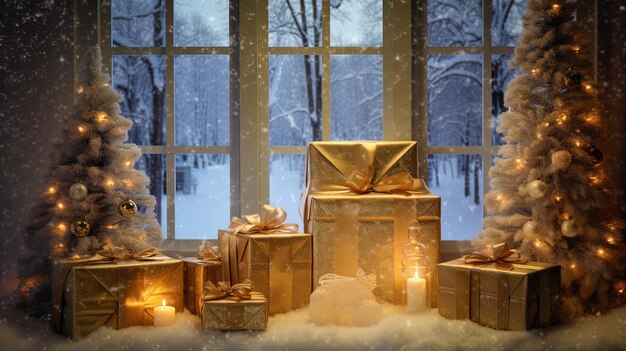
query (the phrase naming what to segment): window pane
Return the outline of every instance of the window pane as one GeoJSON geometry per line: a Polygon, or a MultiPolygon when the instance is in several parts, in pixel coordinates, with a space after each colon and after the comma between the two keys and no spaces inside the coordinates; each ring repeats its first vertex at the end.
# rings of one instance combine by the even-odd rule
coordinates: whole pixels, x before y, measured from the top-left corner
{"type": "Polygon", "coordinates": [[[288,223],[298,223],[301,232],[303,231],[302,222],[298,211],[300,196],[304,188],[304,169],[305,155],[279,155],[275,154],[270,156],[270,204],[275,207],[282,207],[288,214],[288,223]]]}
{"type": "MultiPolygon", "coordinates": [[[[166,238],[167,234],[166,226],[167,222],[167,206],[165,189],[166,189],[166,178],[165,168],[166,164],[165,155],[155,154],[143,154],[139,160],[135,164],[135,168],[145,173],[150,178],[149,190],[151,195],[155,196],[156,200],[156,205],[154,210],[155,215],[161,226],[163,238],[166,238]]],[[[144,213],[147,209],[140,206],[139,211],[144,213]]]]}
{"type": "Polygon", "coordinates": [[[515,46],[518,37],[522,31],[521,17],[525,10],[526,4],[526,0],[492,0],[492,42],[494,46],[515,46]]]}
{"type": "Polygon", "coordinates": [[[482,45],[483,26],[482,19],[482,0],[457,0],[453,1],[445,0],[428,0],[428,45],[433,46],[478,46],[482,45]]]}
{"type": "Polygon", "coordinates": [[[175,0],[174,5],[174,45],[187,47],[202,46],[228,46],[229,40],[229,7],[228,0],[175,0]]]}
{"type": "Polygon", "coordinates": [[[227,227],[230,221],[230,164],[229,156],[225,154],[185,154],[176,156],[175,160],[176,174],[175,222],[176,223],[175,234],[175,239],[216,239],[218,229],[227,227]]]}
{"type": "Polygon", "coordinates": [[[471,146],[482,145],[482,57],[478,55],[431,55],[428,60],[428,98],[429,146],[471,146]]]}
{"type": "Polygon", "coordinates": [[[481,155],[443,155],[429,155],[428,159],[429,181],[428,185],[431,191],[442,197],[442,240],[471,240],[483,227],[482,223],[483,185],[483,167],[481,155]]]}
{"type": "Polygon", "coordinates": [[[382,0],[366,0],[352,1],[330,0],[331,6],[331,20],[330,25],[331,33],[331,46],[368,46],[373,47],[382,46],[382,0]]]}
{"type": "Polygon", "coordinates": [[[165,1],[161,0],[111,0],[111,20],[112,46],[131,47],[163,47],[165,40],[165,1]]]}
{"type": "Polygon", "coordinates": [[[269,32],[269,45],[273,47],[320,47],[322,42],[321,7],[322,0],[306,0],[302,1],[288,0],[269,0],[268,12],[269,32]]]}
{"type": "Polygon", "coordinates": [[[269,95],[270,141],[271,145],[306,145],[309,141],[321,140],[322,136],[321,116],[322,112],[321,99],[321,81],[322,61],[320,55],[271,55],[269,62],[269,95]]]}
{"type": "Polygon", "coordinates": [[[382,55],[332,55],[331,60],[331,136],[333,140],[382,140],[382,55]]]}
{"type": "Polygon", "coordinates": [[[492,78],[491,82],[492,88],[492,104],[491,108],[492,118],[491,124],[492,128],[492,145],[496,146],[505,144],[502,139],[503,135],[497,132],[497,128],[499,125],[499,115],[508,110],[508,108],[504,106],[504,96],[509,83],[520,72],[517,70],[513,70],[509,68],[508,64],[514,55],[492,55],[492,78]]]}
{"type": "Polygon", "coordinates": [[[112,81],[115,90],[122,95],[123,100],[120,104],[122,115],[133,120],[133,125],[129,133],[129,141],[138,145],[165,145],[165,61],[164,56],[148,55],[146,56],[113,56],[112,61],[113,68],[112,81]]]}
{"type": "Polygon", "coordinates": [[[229,145],[230,136],[229,129],[230,98],[229,93],[229,61],[227,55],[183,55],[175,57],[174,73],[175,77],[175,133],[176,145],[191,146],[204,146],[229,145]]]}

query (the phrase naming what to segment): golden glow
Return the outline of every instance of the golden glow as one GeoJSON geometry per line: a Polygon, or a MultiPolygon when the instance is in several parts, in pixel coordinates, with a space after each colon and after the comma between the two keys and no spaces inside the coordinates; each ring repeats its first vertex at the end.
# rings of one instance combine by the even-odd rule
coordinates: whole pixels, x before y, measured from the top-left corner
{"type": "Polygon", "coordinates": [[[603,256],[605,253],[605,251],[601,248],[599,249],[597,249],[597,253],[599,256],[603,256]]]}
{"type": "Polygon", "coordinates": [[[538,68],[535,68],[531,69],[531,72],[533,76],[537,76],[539,73],[540,72],[538,68]]]}
{"type": "Polygon", "coordinates": [[[618,291],[618,294],[622,294],[624,290],[624,288],[620,288],[618,291]]]}
{"type": "Polygon", "coordinates": [[[498,194],[496,197],[497,202],[498,201],[502,201],[503,198],[502,195],[498,194]]]}
{"type": "Polygon", "coordinates": [[[76,90],[76,91],[78,94],[82,94],[84,92],[84,88],[81,86],[79,86],[76,90]]]}
{"type": "Polygon", "coordinates": [[[124,165],[128,167],[131,166],[131,161],[127,161],[124,163],[126,164],[124,165]]]}
{"type": "Polygon", "coordinates": [[[115,226],[110,224],[105,226],[107,227],[106,228],[110,230],[111,229],[115,228],[115,226]]]}
{"type": "Polygon", "coordinates": [[[109,179],[106,181],[106,185],[110,187],[111,187],[115,186],[115,182],[111,179],[109,179]]]}
{"type": "Polygon", "coordinates": [[[580,46],[576,45],[573,45],[572,48],[573,51],[578,54],[580,50],[580,46]]]}
{"type": "Polygon", "coordinates": [[[556,195],[555,197],[555,201],[559,202],[561,200],[561,196],[560,195],[556,195]]]}
{"type": "Polygon", "coordinates": [[[562,5],[557,4],[553,4],[551,7],[551,10],[555,12],[558,12],[560,10],[561,6],[562,5]]]}
{"type": "Polygon", "coordinates": [[[56,245],[57,248],[63,248],[64,246],[65,245],[61,243],[61,244],[56,245]]]}
{"type": "Polygon", "coordinates": [[[79,125],[78,130],[80,133],[84,133],[86,131],[85,127],[81,126],[80,127],[79,125]]]}
{"type": "Polygon", "coordinates": [[[60,209],[64,209],[65,205],[64,207],[64,204],[59,202],[58,204],[57,202],[57,207],[60,209]]]}
{"type": "Polygon", "coordinates": [[[576,264],[574,263],[573,262],[570,266],[571,269],[575,269],[576,268],[576,264]]]}
{"type": "Polygon", "coordinates": [[[67,227],[64,223],[60,223],[59,225],[58,223],[57,229],[63,232],[65,232],[67,228],[67,227]]]}
{"type": "Polygon", "coordinates": [[[581,142],[578,140],[577,139],[574,143],[577,147],[581,147],[581,142]]]}
{"type": "Polygon", "coordinates": [[[588,178],[591,183],[594,184],[598,184],[602,182],[602,178],[596,175],[590,175],[588,178]]]}
{"type": "Polygon", "coordinates": [[[609,244],[613,244],[615,243],[615,239],[613,237],[609,236],[607,237],[607,241],[609,244]]]}
{"type": "Polygon", "coordinates": [[[79,259],[82,257],[78,254],[75,254],[70,258],[75,259],[79,259]]]}
{"type": "Polygon", "coordinates": [[[543,243],[539,240],[537,238],[534,242],[534,246],[537,248],[541,248],[543,247],[543,243]]]}
{"type": "Polygon", "coordinates": [[[49,187],[48,189],[48,193],[51,194],[55,194],[56,192],[56,188],[54,187],[49,187]]]}
{"type": "Polygon", "coordinates": [[[591,113],[587,115],[586,115],[584,119],[586,123],[594,123],[598,121],[599,117],[596,113],[591,113]]]}
{"type": "Polygon", "coordinates": [[[584,86],[586,90],[590,90],[592,89],[592,85],[590,84],[585,84],[585,86],[584,86]]]}
{"type": "Polygon", "coordinates": [[[102,123],[106,121],[107,121],[108,117],[109,117],[107,113],[103,111],[98,111],[95,116],[96,117],[96,121],[102,123]]]}
{"type": "Polygon", "coordinates": [[[542,138],[542,134],[541,133],[537,133],[536,135],[537,139],[541,139],[542,138]]]}
{"type": "Polygon", "coordinates": [[[126,179],[124,180],[123,181],[124,185],[128,187],[131,187],[135,184],[130,180],[126,179]]]}
{"type": "Polygon", "coordinates": [[[567,220],[568,218],[569,220],[569,213],[567,212],[563,212],[562,214],[562,218],[567,220]]]}
{"type": "Polygon", "coordinates": [[[545,122],[542,124],[546,127],[549,127],[550,125],[550,123],[549,122],[545,122]]]}

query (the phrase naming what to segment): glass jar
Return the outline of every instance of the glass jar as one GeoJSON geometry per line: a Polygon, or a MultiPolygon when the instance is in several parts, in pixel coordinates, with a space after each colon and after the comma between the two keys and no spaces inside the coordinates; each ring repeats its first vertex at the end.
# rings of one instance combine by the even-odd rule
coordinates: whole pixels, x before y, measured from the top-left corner
{"type": "Polygon", "coordinates": [[[425,245],[417,241],[421,234],[422,226],[417,220],[412,220],[409,225],[409,241],[403,245],[403,251],[401,263],[402,267],[403,297],[403,303],[408,313],[417,313],[429,310],[430,306],[430,283],[431,277],[430,266],[430,262],[425,245]]]}

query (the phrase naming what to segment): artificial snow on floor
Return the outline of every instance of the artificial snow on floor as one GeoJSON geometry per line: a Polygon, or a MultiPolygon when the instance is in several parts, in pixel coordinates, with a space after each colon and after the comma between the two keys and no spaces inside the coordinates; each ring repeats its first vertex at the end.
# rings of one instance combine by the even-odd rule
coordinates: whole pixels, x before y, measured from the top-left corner
{"type": "Polygon", "coordinates": [[[396,313],[395,307],[385,306],[386,317],[378,324],[370,327],[318,327],[309,322],[306,311],[297,311],[271,317],[266,332],[234,332],[206,331],[202,329],[199,318],[186,312],[178,314],[176,324],[168,328],[134,327],[121,330],[100,329],[84,338],[73,342],[53,333],[49,323],[24,317],[5,301],[2,307],[4,316],[0,322],[0,349],[7,350],[221,350],[229,351],[242,350],[428,350],[626,350],[626,305],[607,314],[562,323],[554,327],[526,332],[495,331],[468,321],[452,321],[442,318],[434,311],[428,314],[410,316],[396,313]]]}

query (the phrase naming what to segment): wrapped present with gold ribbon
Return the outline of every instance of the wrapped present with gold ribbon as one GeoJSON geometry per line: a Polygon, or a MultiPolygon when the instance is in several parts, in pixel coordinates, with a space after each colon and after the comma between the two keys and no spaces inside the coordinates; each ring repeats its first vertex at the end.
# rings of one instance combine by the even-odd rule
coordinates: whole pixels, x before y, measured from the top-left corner
{"type": "Polygon", "coordinates": [[[103,326],[115,329],[120,329],[132,326],[153,324],[153,311],[156,306],[161,306],[164,300],[167,305],[175,307],[177,311],[183,311],[183,265],[181,261],[160,254],[157,249],[148,249],[135,254],[129,253],[126,249],[118,247],[110,247],[90,257],[75,257],[55,260],[53,270],[53,326],[56,332],[72,339],[81,338],[103,326]]]}
{"type": "Polygon", "coordinates": [[[264,205],[260,214],[248,215],[241,218],[233,217],[228,229],[218,231],[218,237],[223,263],[228,269],[228,276],[224,278],[234,285],[250,278],[255,284],[255,290],[260,292],[267,298],[269,314],[282,313],[308,305],[311,292],[312,256],[312,242],[310,234],[298,233],[298,225],[286,223],[287,213],[281,208],[274,208],[268,205],[264,205]]]}
{"type": "Polygon", "coordinates": [[[216,284],[224,280],[224,266],[222,263],[220,250],[217,246],[213,246],[209,241],[198,247],[198,256],[182,258],[184,266],[185,307],[193,314],[199,315],[202,301],[203,287],[208,280],[216,284]]]}
{"type": "Polygon", "coordinates": [[[268,314],[267,301],[262,293],[252,291],[254,285],[251,280],[247,279],[239,283],[232,286],[227,282],[221,282],[216,285],[209,281],[205,284],[202,302],[201,318],[204,329],[219,330],[265,330],[267,326],[268,314]]]}
{"type": "MultiPolygon", "coordinates": [[[[440,197],[430,193],[423,181],[417,177],[417,148],[415,142],[311,142],[308,147],[306,178],[307,188],[302,196],[300,210],[304,225],[304,231],[313,234],[313,281],[317,285],[318,279],[329,272],[351,277],[359,266],[367,273],[377,275],[375,295],[389,302],[402,303],[402,273],[401,266],[402,246],[408,239],[408,226],[411,221],[417,219],[422,225],[422,238],[432,262],[431,272],[435,272],[438,261],[441,232],[440,222],[441,202],[440,197]]],[[[434,308],[437,302],[436,289],[437,276],[433,274],[430,302],[434,308]]]]}
{"type": "Polygon", "coordinates": [[[497,244],[492,246],[492,253],[474,253],[452,261],[439,264],[439,314],[450,319],[468,319],[491,328],[505,330],[525,330],[549,326],[560,322],[560,265],[528,261],[515,250],[511,250],[506,244],[497,244]]]}

